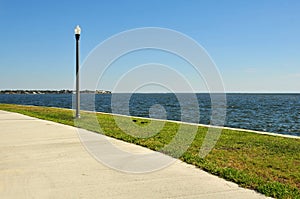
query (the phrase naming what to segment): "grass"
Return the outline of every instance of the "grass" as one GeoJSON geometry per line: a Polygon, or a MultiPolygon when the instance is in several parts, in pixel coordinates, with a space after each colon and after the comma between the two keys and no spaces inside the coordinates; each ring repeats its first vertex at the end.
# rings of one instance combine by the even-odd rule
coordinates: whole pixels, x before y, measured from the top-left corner
{"type": "MultiPolygon", "coordinates": [[[[243,187],[255,190],[261,193],[275,198],[292,199],[300,199],[300,139],[287,138],[234,130],[223,129],[222,133],[213,150],[204,158],[199,157],[199,152],[207,131],[207,127],[198,127],[197,132],[192,142],[184,153],[179,156],[177,152],[180,148],[180,144],[175,147],[164,147],[172,141],[178,131],[180,124],[173,122],[152,121],[148,119],[118,116],[117,118],[119,123],[127,128],[124,133],[116,123],[115,117],[109,114],[96,113],[97,125],[95,125],[95,114],[91,113],[83,112],[80,120],[74,120],[73,110],[43,107],[0,104],[0,109],[19,113],[43,119],[74,126],[75,124],[80,127],[128,142],[144,146],[153,150],[160,151],[194,165],[208,172],[238,184],[243,187]],[[153,132],[158,125],[162,129],[158,132],[153,132]],[[141,131],[137,126],[143,126],[146,130],[141,131]],[[138,125],[132,125],[132,121],[138,125]]],[[[190,126],[183,123],[180,127],[189,128],[190,126]]],[[[183,139],[188,139],[188,136],[179,138],[178,143],[183,139]]]]}

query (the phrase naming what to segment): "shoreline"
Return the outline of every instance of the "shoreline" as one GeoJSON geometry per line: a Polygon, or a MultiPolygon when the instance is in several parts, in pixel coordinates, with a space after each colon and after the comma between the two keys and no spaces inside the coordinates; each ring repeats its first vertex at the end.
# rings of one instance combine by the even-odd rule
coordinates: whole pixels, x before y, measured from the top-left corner
{"type": "MultiPolygon", "coordinates": [[[[195,126],[211,128],[215,128],[229,130],[237,131],[241,131],[258,134],[265,135],[266,135],[289,138],[300,139],[300,136],[284,134],[280,134],[271,132],[259,131],[255,130],[238,128],[222,126],[216,126],[204,124],[200,124],[185,122],[173,120],[159,119],[155,118],[151,118],[135,116],[131,116],[114,113],[99,112],[95,111],[81,110],[83,112],[94,113],[96,114],[97,113],[109,115],[125,117],[132,118],[137,118],[142,119],[159,121],[166,122],[170,122],[174,123],[191,125],[195,126]]],[[[12,105],[22,106],[26,106],[31,107],[29,106],[36,107],[46,107],[48,106],[46,106],[26,105],[14,104],[12,105]]],[[[74,112],[76,111],[73,109],[64,108],[56,107],[48,107],[49,108],[61,109],[66,110],[71,110],[74,112]]]]}
{"type": "MultiPolygon", "coordinates": [[[[53,94],[72,94],[76,92],[72,90],[62,89],[64,90],[0,90],[0,96],[1,94],[8,95],[36,95],[53,94]]],[[[82,94],[111,94],[111,91],[101,90],[97,90],[93,91],[89,90],[83,90],[79,92],[82,94]]]]}
{"type": "MultiPolygon", "coordinates": [[[[170,122],[174,123],[191,125],[195,126],[211,128],[226,129],[226,130],[241,131],[265,135],[276,136],[290,138],[300,139],[300,136],[293,135],[281,134],[269,132],[259,131],[248,129],[237,128],[222,126],[216,126],[212,125],[200,124],[185,122],[173,120],[159,119],[155,118],[151,118],[135,116],[131,116],[114,113],[98,112],[94,111],[90,111],[82,110],[84,112],[97,113],[123,117],[136,118],[148,120],[152,120],[166,122],[170,122]]],[[[66,110],[71,110],[76,111],[73,109],[68,109],[66,110]]],[[[56,107],[50,107],[53,108],[58,108],[56,107]]],[[[62,109],[64,109],[63,107],[62,109]]]]}
{"type": "MultiPolygon", "coordinates": [[[[107,90],[80,90],[80,93],[85,94],[209,94],[207,95],[213,94],[211,95],[218,94],[225,94],[223,95],[231,94],[235,95],[236,94],[243,94],[248,95],[246,94],[265,95],[300,95],[300,92],[297,91],[293,92],[264,92],[244,92],[240,91],[234,92],[236,91],[222,92],[201,92],[201,91],[193,93],[187,92],[174,92],[176,93],[168,92],[139,92],[135,93],[121,92],[115,92],[107,90]]],[[[0,94],[52,94],[71,94],[75,93],[75,90],[67,89],[55,90],[35,89],[25,89],[27,90],[19,89],[14,90],[8,89],[3,89],[5,90],[0,90],[0,94]]]]}

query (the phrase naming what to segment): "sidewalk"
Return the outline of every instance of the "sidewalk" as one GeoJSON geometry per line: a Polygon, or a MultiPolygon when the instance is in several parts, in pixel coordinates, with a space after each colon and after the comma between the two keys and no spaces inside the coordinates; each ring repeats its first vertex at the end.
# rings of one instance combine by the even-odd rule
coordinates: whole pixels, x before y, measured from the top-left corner
{"type": "MultiPolygon", "coordinates": [[[[178,160],[164,169],[153,172],[142,174],[131,174],[118,171],[108,168],[93,158],[85,149],[79,140],[76,128],[47,121],[41,120],[18,114],[0,111],[0,198],[92,198],[111,199],[152,198],[157,199],[161,198],[192,199],[227,198],[238,199],[267,198],[251,190],[241,188],[237,185],[214,176],[192,166],[184,163],[178,160]]],[[[115,144],[131,149],[132,151],[145,150],[149,150],[137,146],[112,139],[115,144]]]]}

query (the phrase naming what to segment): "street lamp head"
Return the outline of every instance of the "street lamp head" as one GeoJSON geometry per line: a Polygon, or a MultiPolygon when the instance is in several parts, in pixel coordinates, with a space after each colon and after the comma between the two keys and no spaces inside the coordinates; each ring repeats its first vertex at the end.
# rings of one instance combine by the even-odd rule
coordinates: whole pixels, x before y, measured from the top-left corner
{"type": "Polygon", "coordinates": [[[81,31],[81,29],[78,24],[75,29],[75,33],[76,35],[80,35],[81,31]]]}

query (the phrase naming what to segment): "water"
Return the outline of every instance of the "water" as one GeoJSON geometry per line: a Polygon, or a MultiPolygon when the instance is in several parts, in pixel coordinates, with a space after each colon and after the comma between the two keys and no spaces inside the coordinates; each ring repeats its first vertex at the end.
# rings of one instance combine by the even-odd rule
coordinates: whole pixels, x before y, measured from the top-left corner
{"type": "MultiPolygon", "coordinates": [[[[211,112],[212,112],[211,103],[211,99],[209,94],[196,94],[197,100],[199,106],[200,114],[199,116],[192,100],[193,94],[134,94],[130,96],[129,94],[114,94],[114,99],[116,102],[113,107],[113,112],[111,106],[112,94],[95,95],[81,94],[81,108],[87,110],[94,110],[102,112],[125,114],[135,116],[146,117],[165,118],[169,120],[173,120],[191,122],[205,124],[210,124],[211,112]],[[94,105],[89,99],[96,99],[94,105]]],[[[216,107],[226,111],[226,115],[225,126],[239,128],[270,132],[281,134],[287,134],[300,136],[300,94],[226,94],[227,106],[216,107]]],[[[0,103],[8,103],[28,105],[47,106],[53,107],[72,108],[72,94],[55,94],[33,95],[6,95],[4,94],[0,96],[0,103]]]]}

